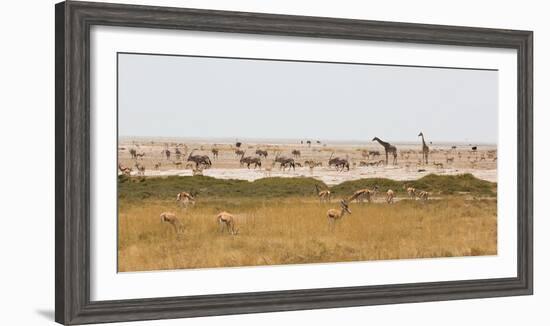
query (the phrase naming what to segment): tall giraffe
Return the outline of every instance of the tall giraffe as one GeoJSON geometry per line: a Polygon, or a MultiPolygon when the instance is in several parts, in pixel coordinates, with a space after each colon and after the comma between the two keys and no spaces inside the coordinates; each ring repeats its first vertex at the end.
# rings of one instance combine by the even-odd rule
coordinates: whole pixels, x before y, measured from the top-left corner
{"type": "Polygon", "coordinates": [[[418,136],[418,137],[422,137],[422,150],[423,160],[424,160],[427,165],[428,163],[429,148],[427,145],[425,141],[424,136],[422,132],[420,132],[418,136]]]}
{"type": "Polygon", "coordinates": [[[397,164],[397,151],[396,147],[387,142],[382,141],[382,140],[377,137],[376,137],[371,141],[376,141],[381,145],[384,147],[386,156],[386,166],[388,163],[388,155],[390,152],[393,156],[393,163],[394,165],[397,164]]]}

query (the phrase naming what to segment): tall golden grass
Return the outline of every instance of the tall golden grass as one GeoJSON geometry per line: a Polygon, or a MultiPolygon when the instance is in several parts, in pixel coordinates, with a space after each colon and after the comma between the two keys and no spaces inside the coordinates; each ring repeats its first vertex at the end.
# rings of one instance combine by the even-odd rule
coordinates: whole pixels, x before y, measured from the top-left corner
{"type": "Polygon", "coordinates": [[[470,200],[465,197],[448,197],[426,202],[403,200],[391,205],[383,203],[350,204],[351,214],[338,221],[333,231],[329,230],[326,212],[329,208],[339,208],[337,203],[321,204],[317,201],[301,197],[262,200],[247,198],[199,201],[196,206],[185,209],[179,208],[173,200],[147,199],[140,202],[119,200],[118,241],[118,267],[121,272],[136,271],[289,264],[444,257],[483,255],[493,255],[497,253],[497,208],[496,199],[470,200]],[[238,235],[234,236],[219,231],[215,217],[221,208],[237,216],[238,235]],[[161,223],[159,214],[165,211],[171,211],[177,214],[184,226],[184,233],[178,236],[170,225],[161,223]]]}

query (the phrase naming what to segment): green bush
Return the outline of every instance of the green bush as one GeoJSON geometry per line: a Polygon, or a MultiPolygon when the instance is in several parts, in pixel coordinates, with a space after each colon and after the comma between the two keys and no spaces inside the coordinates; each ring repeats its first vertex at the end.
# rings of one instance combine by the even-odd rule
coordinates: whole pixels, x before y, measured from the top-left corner
{"type": "MultiPolygon", "coordinates": [[[[118,177],[118,197],[130,200],[140,200],[148,198],[159,199],[174,199],[179,191],[197,192],[199,197],[217,198],[240,197],[278,198],[315,195],[315,184],[324,189],[328,187],[324,183],[316,179],[300,177],[292,178],[264,178],[251,182],[244,180],[226,180],[203,176],[171,176],[167,177],[150,177],[146,178],[130,177],[118,177]]],[[[358,189],[365,188],[371,188],[376,185],[384,192],[390,189],[397,193],[404,193],[403,185],[408,185],[437,194],[451,195],[464,192],[478,196],[493,196],[496,192],[496,184],[475,178],[472,174],[445,176],[430,174],[420,179],[411,181],[398,181],[381,178],[370,178],[344,182],[338,185],[329,188],[336,196],[348,196],[358,189]]]]}

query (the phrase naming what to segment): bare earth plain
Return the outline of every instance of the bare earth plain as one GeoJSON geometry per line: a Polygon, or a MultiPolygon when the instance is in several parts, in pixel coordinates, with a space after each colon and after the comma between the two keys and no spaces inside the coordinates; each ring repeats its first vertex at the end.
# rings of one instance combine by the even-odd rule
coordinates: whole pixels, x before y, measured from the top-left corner
{"type": "Polygon", "coordinates": [[[315,263],[489,255],[497,255],[497,154],[495,145],[457,144],[430,144],[429,164],[421,163],[421,144],[395,144],[398,150],[397,165],[385,164],[384,149],[376,143],[306,143],[282,141],[245,141],[241,147],[246,156],[256,157],[256,149],[268,151],[268,158],[262,158],[262,168],[241,166],[234,142],[146,138],[121,138],[118,144],[118,163],[133,169],[128,177],[119,172],[118,191],[118,267],[121,272],[136,271],[315,263]],[[371,202],[350,202],[351,213],[338,220],[333,229],[329,228],[327,212],[330,208],[340,209],[338,202],[362,188],[372,189],[376,184],[380,189],[371,202]],[[232,235],[219,229],[215,215],[225,210],[235,216],[238,235],[232,235]],[[294,170],[280,170],[278,164],[272,165],[276,155],[291,157],[293,149],[301,152],[294,160],[302,165],[294,170]],[[209,155],[212,166],[197,173],[186,159],[191,152],[198,155],[209,155]],[[178,233],[168,223],[162,223],[159,217],[162,212],[173,212],[182,224],[184,232],[178,233]],[[184,207],[176,202],[176,194],[182,191],[196,193],[196,204],[184,207]],[[350,170],[341,171],[327,165],[330,156],[349,159],[350,170]],[[427,201],[409,198],[404,186],[411,186],[430,193],[427,201]],[[331,202],[320,203],[314,185],[332,192],[331,202]],[[385,202],[385,192],[390,188],[397,194],[393,205],[385,202]],[[305,161],[317,161],[323,164],[312,169],[306,165],[305,161]],[[145,155],[136,159],[131,157],[129,149],[145,155]],[[138,175],[135,163],[145,167],[144,173],[138,175]],[[218,149],[218,158],[213,157],[212,148],[218,149]],[[171,150],[170,159],[165,156],[164,149],[171,150]],[[370,151],[378,151],[381,155],[365,155],[370,151]],[[176,155],[176,147],[182,154],[176,155]]]}

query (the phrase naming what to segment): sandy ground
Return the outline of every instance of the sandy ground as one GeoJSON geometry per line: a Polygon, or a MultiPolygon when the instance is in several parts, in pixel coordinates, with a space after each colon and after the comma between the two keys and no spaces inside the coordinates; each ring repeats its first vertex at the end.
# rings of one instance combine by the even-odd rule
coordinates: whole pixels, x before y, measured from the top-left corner
{"type": "Polygon", "coordinates": [[[299,140],[294,143],[257,142],[243,143],[241,147],[246,156],[256,157],[256,149],[268,150],[268,158],[262,158],[262,168],[247,168],[240,165],[240,156],[235,154],[235,144],[209,141],[168,141],[167,140],[143,139],[120,139],[118,151],[119,163],[133,169],[132,176],[137,174],[136,163],[145,167],[145,176],[167,176],[171,175],[188,176],[193,175],[192,167],[186,159],[191,152],[196,155],[208,155],[212,162],[212,168],[202,170],[202,175],[223,179],[238,179],[251,181],[266,177],[312,177],[322,181],[328,185],[334,185],[345,181],[377,177],[398,180],[414,180],[431,173],[443,175],[452,175],[470,173],[480,179],[497,182],[497,160],[496,145],[478,145],[476,151],[472,151],[470,144],[430,144],[429,164],[422,163],[421,143],[413,144],[394,144],[398,150],[397,164],[393,166],[391,156],[388,165],[385,164],[385,156],[383,147],[376,143],[361,143],[349,144],[341,143],[301,144],[299,140]],[[293,170],[280,171],[279,164],[273,164],[278,152],[280,156],[293,157],[292,150],[301,151],[294,161],[303,165],[293,170]],[[332,154],[332,157],[348,158],[351,170],[338,171],[334,168],[329,168],[327,163],[332,154]],[[306,166],[305,160],[319,161],[324,165],[311,169],[306,166]],[[145,154],[142,158],[132,159],[129,149],[135,149],[137,153],[145,154]],[[212,152],[213,147],[219,151],[218,158],[214,158],[212,152]],[[364,155],[369,151],[379,151],[380,155],[364,155]],[[169,160],[163,152],[167,148],[171,153],[169,160]],[[175,154],[176,148],[180,151],[180,155],[175,154]],[[378,165],[373,165],[381,161],[378,165]]]}

